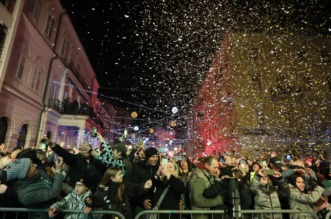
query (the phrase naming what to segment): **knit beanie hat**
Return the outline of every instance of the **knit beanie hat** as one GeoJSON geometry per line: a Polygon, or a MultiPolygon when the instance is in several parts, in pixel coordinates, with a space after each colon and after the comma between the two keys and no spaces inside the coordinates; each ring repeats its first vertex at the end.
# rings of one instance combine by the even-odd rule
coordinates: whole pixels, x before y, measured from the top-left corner
{"type": "Polygon", "coordinates": [[[7,165],[6,169],[7,175],[7,181],[9,181],[15,179],[24,179],[26,176],[28,172],[30,166],[31,160],[28,158],[21,158],[23,159],[18,159],[14,161],[7,165]]]}
{"type": "Polygon", "coordinates": [[[148,161],[148,160],[151,156],[156,155],[158,154],[158,150],[155,148],[153,147],[151,147],[147,149],[144,151],[146,161],[148,161]]]}

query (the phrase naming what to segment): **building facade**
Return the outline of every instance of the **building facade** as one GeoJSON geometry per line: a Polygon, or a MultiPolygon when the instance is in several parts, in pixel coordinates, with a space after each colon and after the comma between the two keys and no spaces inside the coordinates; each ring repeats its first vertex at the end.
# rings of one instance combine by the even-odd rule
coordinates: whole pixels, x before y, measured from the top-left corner
{"type": "Polygon", "coordinates": [[[299,154],[303,151],[319,153],[321,148],[326,148],[330,146],[331,126],[331,79],[331,38],[327,35],[310,35],[297,31],[283,30],[282,32],[264,33],[231,33],[226,35],[202,86],[199,91],[195,107],[192,111],[190,132],[198,133],[198,137],[191,138],[191,143],[196,149],[195,153],[203,151],[210,154],[214,151],[221,152],[240,149],[250,150],[250,153],[262,154],[271,150],[278,150],[286,153],[299,154]]]}
{"type": "Polygon", "coordinates": [[[9,20],[1,30],[6,33],[5,37],[1,36],[2,50],[0,75],[3,80],[0,96],[0,125],[1,131],[0,140],[10,148],[18,146],[25,147],[38,146],[38,142],[44,137],[48,137],[66,147],[73,147],[83,141],[91,141],[91,131],[95,127],[110,140],[114,138],[113,133],[103,131],[113,129],[114,123],[113,121],[118,111],[110,105],[102,102],[97,98],[99,84],[95,77],[95,73],[67,13],[59,1],[53,0],[33,0],[29,1],[5,1],[5,5],[1,2],[0,6],[9,8],[0,13],[0,20],[9,20]]]}

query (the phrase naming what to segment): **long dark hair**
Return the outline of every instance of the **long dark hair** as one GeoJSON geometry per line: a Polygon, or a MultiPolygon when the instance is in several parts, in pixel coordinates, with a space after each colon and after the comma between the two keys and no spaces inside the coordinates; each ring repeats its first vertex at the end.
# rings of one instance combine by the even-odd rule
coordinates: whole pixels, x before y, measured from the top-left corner
{"type": "MultiPolygon", "coordinates": [[[[107,187],[107,186],[111,180],[112,177],[115,177],[118,172],[122,170],[121,169],[117,167],[111,167],[107,169],[102,178],[100,182],[100,186],[103,187],[107,187]]],[[[117,193],[116,194],[116,198],[121,201],[123,201],[123,195],[125,188],[125,184],[122,182],[121,182],[118,187],[117,193]]]]}
{"type": "MultiPolygon", "coordinates": [[[[306,182],[305,178],[299,175],[295,174],[293,175],[292,175],[290,179],[290,183],[301,192],[303,192],[297,187],[296,182],[297,178],[300,178],[298,177],[302,178],[305,184],[306,185],[305,181],[306,182]]],[[[304,189],[303,193],[308,193],[307,185],[306,187],[305,185],[305,191],[304,189]]]]}

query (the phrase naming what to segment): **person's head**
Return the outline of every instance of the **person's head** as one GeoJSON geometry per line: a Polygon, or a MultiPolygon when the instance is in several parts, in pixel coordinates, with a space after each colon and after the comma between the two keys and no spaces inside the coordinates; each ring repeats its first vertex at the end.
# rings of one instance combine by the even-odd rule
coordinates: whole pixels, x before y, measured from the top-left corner
{"type": "Polygon", "coordinates": [[[235,157],[229,155],[225,155],[224,157],[226,165],[229,166],[234,166],[235,164],[235,157]]]}
{"type": "Polygon", "coordinates": [[[239,161],[239,165],[238,165],[240,169],[244,171],[246,173],[250,172],[249,171],[249,166],[247,162],[247,161],[242,159],[242,160],[239,161]]]}
{"type": "Polygon", "coordinates": [[[83,158],[87,159],[90,158],[90,152],[89,154],[90,146],[86,143],[82,143],[84,144],[80,145],[80,150],[79,148],[80,154],[81,154],[83,158]]]}
{"type": "Polygon", "coordinates": [[[186,170],[189,171],[192,169],[192,164],[188,158],[187,156],[182,156],[182,159],[178,161],[178,165],[181,170],[184,171],[186,170]]]}
{"type": "Polygon", "coordinates": [[[174,175],[177,179],[179,174],[178,166],[175,161],[173,161],[169,160],[167,163],[167,168],[170,174],[174,175]]]}
{"type": "Polygon", "coordinates": [[[82,178],[76,182],[75,186],[75,190],[76,194],[80,196],[81,195],[82,195],[88,191],[89,189],[89,184],[88,184],[86,179],[82,178]]]}
{"type": "Polygon", "coordinates": [[[119,159],[124,158],[128,155],[125,153],[127,152],[127,148],[124,144],[120,143],[116,145],[113,149],[113,154],[115,159],[119,159]]]}
{"type": "Polygon", "coordinates": [[[202,162],[204,163],[205,167],[209,170],[212,175],[217,174],[219,167],[219,163],[217,158],[213,156],[207,156],[209,157],[205,157],[202,162]]]}
{"type": "Polygon", "coordinates": [[[270,180],[268,176],[267,175],[263,175],[260,179],[260,184],[265,185],[269,184],[270,180]]]}
{"type": "Polygon", "coordinates": [[[46,159],[46,155],[45,151],[44,151],[41,149],[37,149],[36,152],[36,156],[40,161],[43,165],[44,164],[48,161],[46,159]]]}
{"type": "Polygon", "coordinates": [[[325,160],[321,161],[319,166],[318,169],[317,174],[316,174],[319,180],[323,181],[326,180],[331,180],[331,162],[329,161],[328,161],[325,160]]]}
{"type": "Polygon", "coordinates": [[[305,182],[303,177],[299,175],[295,175],[291,180],[291,184],[297,188],[302,192],[306,191],[305,190],[305,182]]]}
{"type": "Polygon", "coordinates": [[[144,151],[145,157],[145,158],[147,165],[152,166],[157,166],[159,159],[158,150],[155,148],[151,147],[149,148],[144,151]]]}
{"type": "Polygon", "coordinates": [[[7,181],[9,181],[15,179],[19,179],[19,180],[27,178],[28,179],[35,177],[38,173],[37,165],[32,162],[31,159],[27,158],[20,158],[22,159],[18,159],[8,164],[6,168],[7,176],[7,181]]]}
{"type": "Polygon", "coordinates": [[[252,164],[252,169],[254,172],[258,172],[262,167],[259,163],[256,162],[252,164]]]}
{"type": "Polygon", "coordinates": [[[111,167],[107,169],[102,178],[100,182],[101,185],[105,186],[111,181],[117,183],[122,182],[123,180],[123,174],[121,170],[117,167],[111,167]]]}
{"type": "Polygon", "coordinates": [[[282,166],[283,166],[282,161],[277,157],[272,157],[271,159],[270,157],[269,164],[272,170],[273,169],[279,171],[280,171],[282,166]]]}

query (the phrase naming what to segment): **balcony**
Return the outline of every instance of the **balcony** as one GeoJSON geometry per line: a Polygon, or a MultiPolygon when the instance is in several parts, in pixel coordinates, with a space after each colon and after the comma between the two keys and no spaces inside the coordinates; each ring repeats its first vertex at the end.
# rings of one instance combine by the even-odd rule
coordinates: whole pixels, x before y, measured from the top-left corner
{"type": "MultiPolygon", "coordinates": [[[[81,75],[79,71],[76,69],[72,62],[67,60],[63,58],[61,58],[62,61],[66,68],[70,69],[73,74],[79,82],[84,89],[88,89],[88,85],[86,83],[84,79],[81,75]]],[[[91,93],[89,92],[85,92],[90,96],[91,96],[91,93]]]]}
{"type": "Polygon", "coordinates": [[[99,127],[104,127],[103,123],[100,117],[94,112],[93,108],[86,103],[78,104],[77,100],[71,101],[70,103],[68,99],[66,99],[61,102],[60,100],[56,99],[49,99],[48,102],[48,107],[49,107],[55,110],[61,114],[78,115],[83,115],[88,116],[98,124],[101,126],[99,127]]]}

